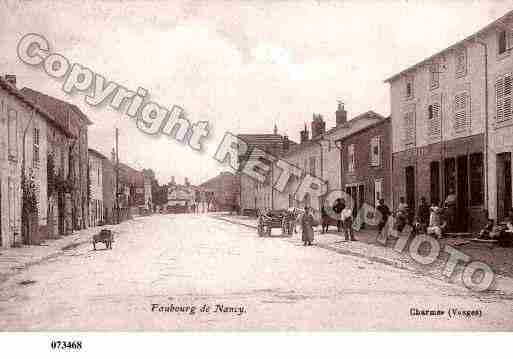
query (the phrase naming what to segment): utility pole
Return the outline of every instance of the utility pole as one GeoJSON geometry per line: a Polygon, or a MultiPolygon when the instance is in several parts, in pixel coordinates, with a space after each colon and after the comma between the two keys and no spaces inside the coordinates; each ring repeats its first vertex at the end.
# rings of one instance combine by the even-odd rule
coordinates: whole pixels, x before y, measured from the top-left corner
{"type": "Polygon", "coordinates": [[[115,133],[115,143],[116,151],[115,149],[116,159],[116,199],[117,219],[117,223],[120,223],[120,213],[119,192],[119,146],[118,148],[119,140],[119,130],[116,126],[115,133]]]}

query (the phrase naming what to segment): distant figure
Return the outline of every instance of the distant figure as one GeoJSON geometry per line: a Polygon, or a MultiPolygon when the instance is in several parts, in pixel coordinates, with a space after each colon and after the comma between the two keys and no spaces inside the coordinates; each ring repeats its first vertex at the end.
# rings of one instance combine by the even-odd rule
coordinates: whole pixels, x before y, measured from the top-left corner
{"type": "Polygon", "coordinates": [[[443,207],[445,211],[447,222],[447,226],[450,231],[453,231],[455,226],[456,208],[457,197],[453,188],[449,188],[448,194],[444,202],[443,207]]]}
{"type": "Polygon", "coordinates": [[[430,210],[425,197],[421,197],[421,203],[419,206],[417,213],[417,229],[422,232],[425,232],[429,224],[430,210]]]}
{"type": "Polygon", "coordinates": [[[329,226],[329,215],[324,205],[321,208],[321,233],[323,234],[328,232],[329,226]]]}
{"type": "Polygon", "coordinates": [[[409,209],[404,197],[400,197],[400,202],[398,206],[396,217],[395,229],[397,230],[399,236],[401,234],[407,222],[408,213],[409,209]]]}
{"type": "Polygon", "coordinates": [[[344,232],[345,240],[348,241],[355,241],[353,227],[352,209],[349,207],[345,207],[342,211],[341,215],[344,232]]]}
{"type": "Polygon", "coordinates": [[[435,204],[433,204],[430,209],[430,214],[429,225],[427,229],[427,234],[434,235],[438,239],[442,238],[447,225],[446,221],[441,214],[442,214],[442,209],[435,204]]]}
{"type": "Polygon", "coordinates": [[[495,230],[494,225],[494,220],[492,219],[488,219],[487,223],[484,228],[480,231],[478,238],[483,239],[491,240],[494,239],[500,235],[500,232],[495,230]]]}
{"type": "Polygon", "coordinates": [[[312,245],[312,244],[314,237],[313,225],[314,223],[314,218],[312,214],[311,209],[310,207],[305,207],[305,212],[302,216],[301,218],[302,236],[302,240],[304,245],[312,245]]]}
{"type": "Polygon", "coordinates": [[[386,205],[384,199],[379,199],[379,204],[376,209],[379,213],[381,218],[378,224],[378,237],[383,235],[383,229],[384,229],[391,214],[389,207],[386,205]]]}
{"type": "Polygon", "coordinates": [[[337,216],[337,230],[339,233],[342,229],[343,225],[341,218],[341,214],[343,210],[345,207],[345,203],[343,199],[339,198],[335,201],[335,203],[332,209],[333,209],[333,211],[337,216]]]}

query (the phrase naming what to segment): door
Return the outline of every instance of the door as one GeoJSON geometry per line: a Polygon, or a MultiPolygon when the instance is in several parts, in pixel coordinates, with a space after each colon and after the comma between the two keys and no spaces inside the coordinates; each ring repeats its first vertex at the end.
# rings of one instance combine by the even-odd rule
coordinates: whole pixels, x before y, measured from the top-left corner
{"type": "Polygon", "coordinates": [[[457,156],[457,175],[456,196],[457,200],[455,220],[455,228],[458,232],[462,232],[467,231],[469,223],[469,210],[468,206],[469,204],[468,197],[469,199],[468,184],[469,177],[468,174],[468,156],[457,156]]]}
{"type": "Polygon", "coordinates": [[[415,169],[412,165],[405,168],[405,178],[406,202],[409,208],[409,220],[411,220],[415,211],[416,206],[415,205],[415,169]]]}
{"type": "Polygon", "coordinates": [[[512,190],[511,161],[511,153],[501,153],[497,155],[497,218],[500,222],[508,215],[512,205],[512,190]]]}
{"type": "Polygon", "coordinates": [[[440,166],[438,161],[435,161],[430,163],[430,197],[430,201],[431,203],[435,203],[438,205],[440,202],[440,166]]]}

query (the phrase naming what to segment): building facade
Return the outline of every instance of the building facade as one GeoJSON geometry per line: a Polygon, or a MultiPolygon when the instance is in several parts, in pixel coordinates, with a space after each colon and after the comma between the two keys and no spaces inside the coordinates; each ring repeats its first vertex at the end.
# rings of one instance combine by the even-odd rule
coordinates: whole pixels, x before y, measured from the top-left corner
{"type": "Polygon", "coordinates": [[[237,137],[247,145],[248,149],[244,154],[239,155],[238,161],[239,165],[239,170],[237,174],[240,176],[240,208],[242,213],[250,215],[255,215],[258,210],[267,208],[272,209],[276,191],[270,185],[270,178],[274,175],[268,176],[265,183],[260,183],[249,176],[244,174],[242,170],[249,161],[260,161],[263,154],[269,154],[276,157],[280,157],[292,147],[296,144],[286,136],[279,135],[275,126],[274,133],[270,134],[239,134],[237,137]]]}
{"type": "Polygon", "coordinates": [[[9,81],[0,76],[0,237],[0,247],[7,248],[17,244],[37,244],[41,238],[46,237],[47,222],[47,126],[54,122],[53,118],[43,110],[36,106],[19,92],[16,88],[15,77],[9,81]],[[32,183],[37,209],[35,220],[31,221],[30,230],[26,230],[27,221],[22,221],[23,192],[22,187],[22,175],[23,171],[28,183],[32,183]]]}
{"type": "Polygon", "coordinates": [[[198,204],[206,202],[213,205],[214,208],[219,211],[232,211],[239,208],[240,192],[240,176],[225,171],[198,186],[200,190],[198,195],[200,198],[198,204]],[[209,198],[209,202],[205,200],[209,198]]]}
{"type": "Polygon", "coordinates": [[[446,49],[388,79],[391,91],[393,134],[394,187],[400,190],[394,198],[396,202],[398,195],[406,196],[411,206],[418,203],[419,194],[425,195],[432,202],[443,200],[452,190],[457,198],[457,218],[454,229],[461,231],[479,229],[487,216],[501,221],[512,207],[511,188],[512,115],[511,104],[511,74],[513,63],[510,54],[513,43],[511,30],[513,13],[510,12],[474,34],[446,49]]]}
{"type": "MultiPolygon", "coordinates": [[[[334,199],[341,197],[341,193],[346,191],[345,187],[347,183],[341,182],[345,171],[341,159],[341,140],[346,137],[363,129],[381,122],[386,118],[372,111],[359,115],[348,121],[347,114],[343,104],[339,102],[335,115],[335,125],[326,132],[326,122],[321,114],[313,114],[309,132],[307,125],[300,133],[300,143],[289,147],[289,151],[283,152],[282,159],[297,169],[297,175],[292,175],[283,192],[276,191],[271,201],[272,209],[282,209],[292,207],[301,207],[308,206],[312,208],[315,216],[320,217],[321,208],[325,203],[326,198],[334,199]],[[306,173],[322,181],[326,195],[319,198],[310,198],[309,194],[302,198],[297,198],[295,194],[306,173]]],[[[271,180],[264,188],[264,193],[270,191],[270,183],[274,183],[282,171],[274,165],[271,174],[271,180]]]]}
{"type": "Polygon", "coordinates": [[[375,207],[380,199],[384,199],[387,205],[391,206],[391,148],[392,144],[391,133],[391,122],[389,117],[380,121],[372,125],[365,127],[342,138],[337,142],[341,152],[341,184],[344,191],[351,196],[354,204],[353,209],[353,215],[356,216],[360,208],[365,204],[375,207]]]}
{"type": "Polygon", "coordinates": [[[89,226],[97,226],[103,223],[105,219],[104,216],[104,193],[103,184],[105,180],[104,173],[104,168],[103,164],[105,156],[93,149],[89,149],[88,156],[89,164],[89,168],[88,172],[89,176],[89,226]]]}
{"type": "MultiPolygon", "coordinates": [[[[29,88],[24,88],[20,90],[23,95],[36,105],[52,116],[60,126],[72,134],[74,140],[70,142],[68,162],[69,175],[66,179],[67,183],[67,187],[65,199],[66,204],[65,207],[70,209],[70,213],[67,213],[65,217],[71,216],[71,225],[66,224],[66,227],[70,226],[72,230],[79,230],[87,227],[89,220],[88,181],[88,126],[92,124],[89,119],[77,106],[56,98],[39,92],[29,88]]],[[[69,232],[67,227],[65,232],[69,232]]]]}
{"type": "Polygon", "coordinates": [[[485,218],[485,184],[484,167],[486,108],[485,60],[482,45],[474,41],[466,41],[452,47],[388,79],[391,93],[391,109],[393,140],[393,171],[394,203],[397,207],[400,197],[404,197],[410,209],[416,209],[422,195],[431,203],[440,203],[452,192],[456,193],[458,219],[452,230],[465,231],[481,227],[485,218]]]}

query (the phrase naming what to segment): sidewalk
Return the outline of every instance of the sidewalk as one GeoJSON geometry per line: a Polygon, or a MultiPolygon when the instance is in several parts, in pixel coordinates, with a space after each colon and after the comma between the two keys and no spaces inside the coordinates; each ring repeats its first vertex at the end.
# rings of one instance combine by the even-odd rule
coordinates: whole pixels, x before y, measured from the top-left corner
{"type": "Polygon", "coordinates": [[[0,284],[5,281],[10,277],[31,266],[60,255],[66,250],[72,249],[82,244],[91,242],[93,234],[97,233],[102,228],[116,228],[120,225],[110,225],[103,227],[92,227],[75,232],[71,235],[63,236],[57,239],[49,240],[44,241],[41,245],[24,246],[19,248],[0,248],[0,284]]]}
{"type": "MultiPolygon", "coordinates": [[[[447,262],[448,256],[445,252],[433,263],[429,265],[422,265],[413,260],[408,252],[409,243],[407,243],[404,250],[400,252],[394,248],[396,240],[387,240],[385,245],[376,240],[377,230],[365,229],[354,233],[357,241],[345,241],[343,233],[338,233],[334,227],[330,227],[330,231],[326,234],[320,234],[320,226],[315,229],[315,236],[314,245],[343,254],[364,258],[377,262],[431,277],[447,282],[463,285],[461,281],[462,266],[458,265],[452,276],[448,278],[442,274],[447,262]]],[[[492,249],[481,245],[469,244],[462,246],[452,246],[456,249],[468,255],[472,261],[480,261],[489,265],[494,271],[496,275],[495,284],[484,294],[479,295],[507,295],[513,297],[513,249],[497,247],[492,249]]],[[[245,226],[256,230],[256,219],[242,216],[231,216],[224,214],[213,214],[212,217],[218,219],[245,226]]],[[[291,237],[280,237],[281,231],[277,229],[273,231],[273,236],[293,242],[300,240],[300,233],[295,234],[291,237]]],[[[406,240],[410,232],[405,232],[400,238],[406,240]]],[[[440,243],[442,248],[448,243],[444,241],[440,243]]]]}

